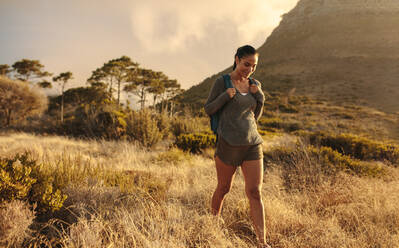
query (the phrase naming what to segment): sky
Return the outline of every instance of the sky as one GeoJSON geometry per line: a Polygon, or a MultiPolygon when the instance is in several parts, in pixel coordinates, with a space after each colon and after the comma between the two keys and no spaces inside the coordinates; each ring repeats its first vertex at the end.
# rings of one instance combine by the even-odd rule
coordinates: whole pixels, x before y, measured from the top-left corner
{"type": "Polygon", "coordinates": [[[62,72],[71,71],[74,77],[68,88],[83,86],[94,70],[110,60],[126,55],[142,67],[164,72],[170,79],[177,79],[184,89],[197,84],[207,77],[217,73],[231,65],[237,47],[247,44],[259,48],[281,20],[281,15],[291,10],[299,0],[203,0],[199,1],[187,0],[72,0],[65,1],[57,0],[0,0],[0,64],[11,65],[22,58],[39,60],[44,66],[46,70],[57,75],[62,72]]]}

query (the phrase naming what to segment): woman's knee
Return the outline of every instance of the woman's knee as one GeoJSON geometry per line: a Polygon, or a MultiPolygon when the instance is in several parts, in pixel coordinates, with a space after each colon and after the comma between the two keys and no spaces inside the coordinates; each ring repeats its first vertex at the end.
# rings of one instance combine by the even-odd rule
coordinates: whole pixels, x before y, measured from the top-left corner
{"type": "Polygon", "coordinates": [[[251,187],[253,188],[246,189],[246,193],[248,198],[251,200],[255,200],[260,201],[262,199],[261,194],[261,192],[260,187],[251,187]]]}
{"type": "Polygon", "coordinates": [[[228,193],[229,193],[230,189],[231,189],[231,185],[218,185],[217,190],[218,190],[220,194],[225,195],[228,193]]]}

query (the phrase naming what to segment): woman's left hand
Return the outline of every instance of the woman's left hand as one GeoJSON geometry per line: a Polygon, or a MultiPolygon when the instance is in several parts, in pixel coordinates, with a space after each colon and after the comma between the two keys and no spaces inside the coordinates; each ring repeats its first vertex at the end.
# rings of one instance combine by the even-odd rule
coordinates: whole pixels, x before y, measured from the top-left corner
{"type": "Polygon", "coordinates": [[[255,94],[259,89],[259,87],[255,84],[251,84],[249,88],[250,92],[253,94],[255,94]]]}

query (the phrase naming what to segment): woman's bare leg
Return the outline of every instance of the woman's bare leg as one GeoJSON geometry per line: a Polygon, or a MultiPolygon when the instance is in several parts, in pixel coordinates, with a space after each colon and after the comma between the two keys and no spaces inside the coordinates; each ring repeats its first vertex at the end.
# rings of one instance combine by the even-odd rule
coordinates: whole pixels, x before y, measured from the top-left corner
{"type": "Polygon", "coordinates": [[[211,204],[212,212],[213,215],[219,216],[220,214],[224,198],[231,188],[232,183],[237,167],[224,164],[216,155],[215,160],[217,175],[217,181],[218,179],[217,187],[213,195],[211,204]]]}
{"type": "Polygon", "coordinates": [[[263,160],[253,160],[251,161],[245,161],[242,165],[242,170],[245,180],[245,188],[246,194],[249,200],[251,217],[255,228],[256,233],[258,237],[260,244],[266,244],[265,233],[265,223],[264,210],[261,192],[263,177],[263,160]]]}

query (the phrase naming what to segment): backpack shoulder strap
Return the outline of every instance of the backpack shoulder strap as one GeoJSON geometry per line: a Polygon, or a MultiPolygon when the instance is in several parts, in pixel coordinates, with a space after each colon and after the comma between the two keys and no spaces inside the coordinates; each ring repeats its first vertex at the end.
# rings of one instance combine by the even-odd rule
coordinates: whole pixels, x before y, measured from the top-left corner
{"type": "Polygon", "coordinates": [[[250,77],[249,79],[249,83],[250,85],[253,84],[258,85],[258,84],[255,79],[254,79],[250,77]]]}
{"type": "Polygon", "coordinates": [[[229,88],[233,88],[230,76],[229,74],[224,74],[223,77],[224,81],[224,85],[226,89],[229,88]]]}

